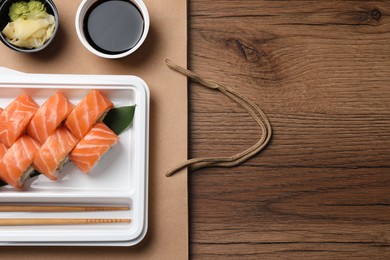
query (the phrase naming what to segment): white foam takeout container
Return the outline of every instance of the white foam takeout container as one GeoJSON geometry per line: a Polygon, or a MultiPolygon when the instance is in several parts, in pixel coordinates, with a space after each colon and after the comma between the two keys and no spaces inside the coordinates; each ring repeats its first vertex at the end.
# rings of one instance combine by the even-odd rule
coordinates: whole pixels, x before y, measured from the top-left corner
{"type": "Polygon", "coordinates": [[[52,182],[44,176],[37,177],[26,191],[17,191],[9,186],[0,187],[0,204],[10,203],[14,204],[75,205],[84,205],[131,206],[129,211],[88,212],[64,213],[0,212],[0,218],[130,218],[132,223],[93,224],[83,225],[21,226],[0,226],[0,245],[57,246],[130,246],[139,243],[144,237],[147,230],[148,208],[148,146],[149,124],[149,104],[150,94],[146,83],[141,79],[135,76],[113,75],[69,75],[25,74],[0,67],[0,107],[4,108],[20,94],[25,93],[30,95],[41,105],[49,97],[57,91],[61,91],[73,104],[77,104],[91,89],[98,89],[113,102],[115,107],[133,105],[137,105],[132,126],[119,136],[119,141],[112,149],[108,151],[88,175],[84,174],[71,163],[65,165],[62,173],[63,178],[56,182],[52,182]]]}

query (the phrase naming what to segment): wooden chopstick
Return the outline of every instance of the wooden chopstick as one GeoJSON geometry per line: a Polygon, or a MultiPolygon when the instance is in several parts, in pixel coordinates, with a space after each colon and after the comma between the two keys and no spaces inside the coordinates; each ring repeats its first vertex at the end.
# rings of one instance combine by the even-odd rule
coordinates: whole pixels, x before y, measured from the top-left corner
{"type": "Polygon", "coordinates": [[[126,211],[130,209],[130,207],[110,207],[88,206],[41,206],[21,205],[0,205],[0,212],[73,212],[96,211],[126,211]]]}
{"type": "Polygon", "coordinates": [[[132,219],[91,219],[79,218],[81,219],[73,218],[68,219],[64,218],[53,219],[47,218],[13,218],[15,219],[7,218],[0,218],[0,226],[16,226],[39,225],[74,225],[97,224],[101,224],[124,223],[130,223],[132,219]]]}
{"type": "MultiPolygon", "coordinates": [[[[96,224],[126,223],[131,223],[131,219],[113,219],[91,218],[0,218],[0,226],[15,226],[38,225],[73,225],[96,224]]],[[[115,207],[93,206],[52,206],[16,205],[0,205],[0,212],[71,212],[114,211],[125,211],[130,210],[130,207],[115,207]]]]}

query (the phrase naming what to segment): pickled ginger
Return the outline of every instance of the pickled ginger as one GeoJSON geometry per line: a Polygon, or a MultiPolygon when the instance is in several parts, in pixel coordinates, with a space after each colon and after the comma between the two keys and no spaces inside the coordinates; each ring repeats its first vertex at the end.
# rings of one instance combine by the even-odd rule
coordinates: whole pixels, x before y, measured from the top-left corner
{"type": "Polygon", "coordinates": [[[55,25],[55,19],[53,15],[47,13],[42,3],[38,1],[31,1],[29,2],[17,2],[12,5],[9,13],[11,21],[4,28],[2,32],[8,41],[12,44],[16,46],[30,49],[42,46],[46,41],[50,39],[54,31],[55,25]]]}

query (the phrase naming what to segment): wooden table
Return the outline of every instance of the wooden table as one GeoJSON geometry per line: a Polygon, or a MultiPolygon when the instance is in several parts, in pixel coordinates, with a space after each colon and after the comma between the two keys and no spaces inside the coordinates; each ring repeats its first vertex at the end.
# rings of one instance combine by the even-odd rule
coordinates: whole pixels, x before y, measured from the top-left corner
{"type": "MultiPolygon", "coordinates": [[[[189,34],[190,68],[205,77],[235,88],[250,98],[267,113],[274,129],[272,141],[266,150],[239,167],[228,169],[205,169],[190,173],[189,181],[190,227],[190,255],[195,259],[264,259],[273,258],[296,259],[331,259],[368,258],[385,259],[390,257],[390,1],[311,1],[219,0],[215,1],[191,0],[189,4],[189,34]]],[[[196,84],[190,84],[189,98],[190,114],[190,157],[222,155],[230,155],[254,144],[260,136],[260,131],[250,117],[237,105],[219,92],[206,89],[196,84]]]]}

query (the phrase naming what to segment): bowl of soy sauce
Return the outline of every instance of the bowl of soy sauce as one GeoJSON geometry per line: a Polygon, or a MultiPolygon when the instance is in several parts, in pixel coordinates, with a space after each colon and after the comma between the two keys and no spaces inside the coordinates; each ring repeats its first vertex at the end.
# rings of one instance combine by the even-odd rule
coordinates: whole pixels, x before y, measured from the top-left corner
{"type": "Polygon", "coordinates": [[[148,12],[146,7],[142,0],[83,0],[78,9],[75,20],[76,30],[78,37],[87,50],[100,57],[113,59],[128,56],[139,48],[147,37],[150,21],[148,12]]]}

